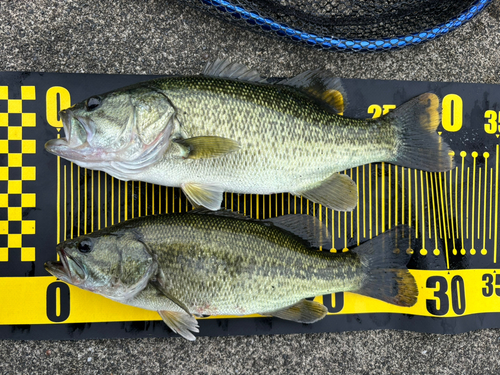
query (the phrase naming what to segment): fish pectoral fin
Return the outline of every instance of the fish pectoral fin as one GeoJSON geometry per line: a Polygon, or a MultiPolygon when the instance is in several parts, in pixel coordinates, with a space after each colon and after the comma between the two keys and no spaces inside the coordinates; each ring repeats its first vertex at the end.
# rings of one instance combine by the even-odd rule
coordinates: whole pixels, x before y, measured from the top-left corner
{"type": "Polygon", "coordinates": [[[336,173],[324,181],[318,186],[309,190],[297,193],[297,195],[300,195],[315,202],[323,205],[333,210],[342,211],[351,211],[357,206],[357,194],[356,183],[348,176],[344,174],[340,174],[336,173]]]}
{"type": "Polygon", "coordinates": [[[180,335],[186,339],[190,341],[195,341],[196,338],[191,332],[199,333],[199,327],[196,319],[190,314],[184,312],[162,311],[157,311],[162,318],[166,325],[176,333],[180,335]]]}
{"type": "Polygon", "coordinates": [[[188,198],[193,205],[198,206],[202,206],[207,208],[211,210],[219,210],[220,208],[223,197],[223,189],[218,186],[204,184],[192,183],[185,183],[181,184],[181,188],[188,198]]]}
{"type": "Polygon", "coordinates": [[[330,250],[332,242],[331,234],[326,226],[317,218],[313,216],[297,214],[295,215],[286,215],[274,218],[264,220],[271,223],[276,226],[297,236],[308,242],[311,247],[322,247],[330,250]]]}
{"type": "Polygon", "coordinates": [[[282,309],[266,315],[274,316],[283,319],[308,324],[313,323],[324,318],[328,312],[327,308],[323,305],[317,302],[304,299],[297,303],[284,309],[282,309]]]}
{"type": "Polygon", "coordinates": [[[174,142],[181,146],[183,153],[182,157],[189,159],[202,159],[218,157],[222,156],[228,153],[235,152],[240,148],[240,144],[236,141],[226,138],[214,136],[199,136],[201,137],[196,137],[181,139],[173,139],[174,142]]]}
{"type": "Polygon", "coordinates": [[[156,280],[150,280],[149,283],[151,285],[156,289],[163,295],[178,306],[183,309],[186,313],[190,315],[191,314],[189,310],[185,305],[185,304],[173,296],[156,280]]]}

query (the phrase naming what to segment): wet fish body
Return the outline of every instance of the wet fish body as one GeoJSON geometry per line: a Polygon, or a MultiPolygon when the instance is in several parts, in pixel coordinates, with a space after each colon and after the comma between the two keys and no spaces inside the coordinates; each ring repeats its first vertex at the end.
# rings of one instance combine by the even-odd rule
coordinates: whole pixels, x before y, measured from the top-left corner
{"type": "Polygon", "coordinates": [[[380,119],[350,119],[339,115],[346,103],[345,93],[339,80],[322,71],[308,71],[296,77],[270,85],[256,73],[240,65],[219,61],[209,66],[203,76],[167,77],[146,82],[89,99],[61,112],[66,138],[50,141],[46,145],[47,150],[87,168],[102,170],[122,180],[138,180],[168,186],[181,187],[192,203],[215,210],[220,208],[223,192],[263,194],[290,192],[307,198],[336,210],[352,210],[357,202],[356,186],[350,178],[335,173],[364,164],[383,161],[431,171],[444,171],[453,168],[453,159],[448,154],[449,148],[435,132],[440,120],[439,100],[434,94],[423,94],[380,119]]]}
{"type": "Polygon", "coordinates": [[[408,228],[398,228],[362,245],[351,252],[338,254],[310,250],[332,241],[327,231],[317,219],[306,215],[291,215],[265,221],[255,221],[233,213],[203,214],[194,212],[137,218],[60,244],[57,248],[62,262],[48,262],[45,268],[55,276],[66,282],[103,295],[116,301],[145,309],[158,311],[170,328],[189,339],[195,339],[191,332],[198,332],[194,316],[265,314],[299,322],[311,323],[323,318],[328,310],[322,305],[304,298],[343,291],[352,291],[403,306],[410,306],[415,303],[418,292],[413,278],[406,268],[409,257],[404,251],[413,244],[408,228]]]}

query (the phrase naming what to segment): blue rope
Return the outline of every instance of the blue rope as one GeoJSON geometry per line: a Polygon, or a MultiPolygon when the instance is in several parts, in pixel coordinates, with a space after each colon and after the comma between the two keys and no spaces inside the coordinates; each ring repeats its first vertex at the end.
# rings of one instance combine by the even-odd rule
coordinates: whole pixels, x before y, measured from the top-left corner
{"type": "Polygon", "coordinates": [[[349,39],[315,35],[286,25],[264,17],[255,12],[249,12],[241,6],[237,6],[226,0],[200,0],[206,5],[214,8],[220,12],[230,14],[233,18],[245,20],[250,25],[255,26],[259,26],[262,30],[271,32],[280,37],[286,37],[303,44],[336,51],[380,51],[401,48],[406,46],[419,44],[436,38],[446,34],[470,20],[483,10],[493,0],[478,0],[467,10],[445,23],[424,31],[413,33],[407,36],[397,36],[389,38],[364,40],[362,39],[349,39]]]}

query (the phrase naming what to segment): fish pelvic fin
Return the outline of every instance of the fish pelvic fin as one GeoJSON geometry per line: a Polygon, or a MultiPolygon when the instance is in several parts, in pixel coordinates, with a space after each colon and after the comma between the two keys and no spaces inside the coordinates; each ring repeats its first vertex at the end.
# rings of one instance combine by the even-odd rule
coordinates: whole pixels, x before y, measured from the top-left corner
{"type": "Polygon", "coordinates": [[[279,318],[296,322],[310,324],[320,320],[324,318],[328,312],[327,308],[323,305],[317,302],[304,299],[297,303],[284,309],[279,310],[271,313],[265,314],[263,315],[269,315],[274,316],[279,318]]]}
{"type": "Polygon", "coordinates": [[[318,69],[316,70],[308,70],[296,76],[282,80],[276,83],[277,84],[290,86],[298,89],[326,105],[328,109],[337,114],[342,114],[345,110],[347,106],[347,96],[345,90],[342,85],[341,79],[336,77],[330,72],[326,70],[318,69]]]}
{"type": "Polygon", "coordinates": [[[436,132],[436,130],[440,123],[441,115],[441,109],[439,97],[432,93],[425,93],[414,98],[403,104],[392,112],[382,118],[381,121],[390,121],[396,132],[397,138],[395,154],[395,158],[388,161],[400,166],[419,169],[431,172],[444,172],[453,169],[455,166],[453,154],[449,146],[436,132]]]}
{"type": "Polygon", "coordinates": [[[180,335],[186,339],[190,341],[195,341],[196,337],[191,333],[193,332],[198,333],[199,331],[197,321],[193,316],[184,312],[162,311],[157,311],[162,318],[166,325],[176,333],[180,335]]]}
{"type": "Polygon", "coordinates": [[[380,235],[375,238],[364,243],[352,251],[358,255],[366,273],[366,278],[361,288],[355,293],[378,299],[395,305],[407,307],[413,306],[417,302],[418,290],[417,285],[413,275],[407,270],[406,266],[411,256],[411,249],[415,249],[415,235],[411,228],[404,226],[399,226],[391,230],[380,235]]]}
{"type": "Polygon", "coordinates": [[[333,210],[340,211],[351,211],[357,206],[357,193],[356,184],[348,175],[335,173],[315,187],[309,190],[296,193],[296,195],[300,195],[312,201],[323,205],[333,210]]]}
{"type": "Polygon", "coordinates": [[[180,185],[182,189],[191,203],[196,207],[202,206],[208,209],[215,211],[220,209],[223,196],[223,189],[217,186],[207,184],[191,183],[184,183],[180,185]]]}

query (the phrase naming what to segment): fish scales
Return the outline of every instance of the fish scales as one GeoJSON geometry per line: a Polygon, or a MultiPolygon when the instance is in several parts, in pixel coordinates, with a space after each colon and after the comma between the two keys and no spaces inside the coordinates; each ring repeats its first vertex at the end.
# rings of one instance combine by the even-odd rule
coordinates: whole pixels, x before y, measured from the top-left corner
{"type": "Polygon", "coordinates": [[[213,213],[197,210],[193,212],[140,217],[58,244],[57,250],[61,261],[45,263],[46,269],[61,280],[125,304],[157,311],[170,328],[190,340],[195,340],[194,332],[198,332],[197,322],[193,315],[234,315],[263,314],[303,323],[313,323],[325,317],[328,311],[324,305],[306,298],[343,291],[351,291],[402,306],[413,306],[419,292],[414,279],[406,267],[410,255],[398,249],[407,241],[410,248],[414,248],[414,235],[409,228],[397,227],[361,245],[347,253],[331,253],[327,251],[318,251],[316,247],[332,241],[327,229],[317,218],[306,215],[288,215],[263,221],[257,221],[226,211],[213,213]]]}
{"type": "MultiPolygon", "coordinates": [[[[186,305],[193,313],[235,315],[271,312],[295,303],[303,298],[349,289],[357,290],[364,279],[358,257],[352,256],[339,257],[330,253],[311,251],[298,240],[285,234],[277,228],[250,221],[241,221],[215,216],[208,220],[202,215],[174,215],[163,216],[160,220],[143,220],[139,232],[157,257],[159,267],[167,277],[168,289],[178,299],[184,301],[186,305]]],[[[146,296],[138,295],[138,302],[144,302],[146,296]]]]}
{"type": "Polygon", "coordinates": [[[201,76],[160,78],[92,97],[60,112],[66,137],[48,141],[45,146],[48,151],[86,168],[101,170],[121,180],[135,180],[181,188],[193,205],[218,210],[221,206],[224,192],[247,194],[267,194],[289,192],[338,211],[352,211],[357,204],[357,191],[355,182],[347,175],[336,173],[368,163],[385,162],[432,172],[448,171],[455,166],[449,146],[435,133],[440,121],[440,105],[438,96],[430,93],[423,94],[404,103],[392,112],[377,119],[352,119],[339,115],[347,101],[341,82],[323,70],[307,71],[296,76],[273,84],[257,77],[257,73],[237,64],[218,61],[210,65],[201,76]]]}
{"type": "Polygon", "coordinates": [[[196,76],[159,79],[151,83],[165,94],[177,109],[177,116],[186,137],[215,136],[236,140],[240,145],[240,150],[217,158],[192,160],[188,163],[179,163],[177,157],[179,150],[172,148],[169,155],[147,171],[142,178],[165,184],[162,171],[168,170],[176,181],[169,182],[178,185],[183,181],[194,180],[208,184],[221,184],[224,190],[240,193],[265,194],[284,191],[300,191],[315,185],[334,173],[358,165],[387,159],[394,150],[394,131],[388,123],[357,119],[348,119],[326,110],[324,104],[317,102],[293,87],[250,83],[239,81],[196,76]]]}

